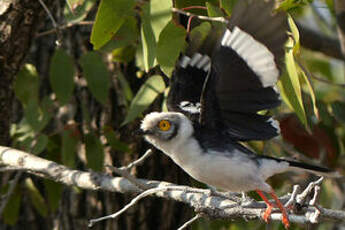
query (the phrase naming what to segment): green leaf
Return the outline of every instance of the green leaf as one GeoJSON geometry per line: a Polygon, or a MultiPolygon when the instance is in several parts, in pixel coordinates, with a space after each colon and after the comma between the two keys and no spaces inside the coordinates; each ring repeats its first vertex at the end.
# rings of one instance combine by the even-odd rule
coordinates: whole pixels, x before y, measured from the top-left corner
{"type": "Polygon", "coordinates": [[[300,38],[298,29],[294,21],[290,15],[288,13],[288,22],[290,29],[292,33],[293,41],[293,53],[294,55],[298,55],[300,51],[300,38]]]}
{"type": "MultiPolygon", "coordinates": [[[[5,224],[11,225],[11,226],[15,225],[18,219],[20,211],[20,207],[22,195],[20,189],[19,190],[17,185],[10,197],[3,211],[2,217],[5,224]]],[[[1,188],[1,195],[5,194],[8,190],[9,184],[5,185],[1,188]]]]}
{"type": "Polygon", "coordinates": [[[125,143],[120,141],[116,136],[116,135],[113,129],[112,128],[107,126],[108,127],[104,127],[104,134],[106,138],[108,143],[111,147],[112,149],[117,150],[123,152],[130,152],[130,148],[129,148],[128,144],[125,143]]]}
{"type": "Polygon", "coordinates": [[[173,1],[167,0],[169,1],[155,0],[150,0],[150,15],[151,23],[153,31],[156,41],[157,41],[159,37],[161,32],[166,26],[172,18],[172,5],[173,1]]]}
{"type": "Polygon", "coordinates": [[[55,182],[51,180],[44,180],[44,187],[46,192],[49,205],[52,212],[57,211],[60,205],[60,201],[62,197],[63,187],[63,185],[55,182]]]}
{"type": "Polygon", "coordinates": [[[223,8],[224,9],[228,16],[230,16],[234,7],[237,2],[237,0],[220,0],[220,4],[221,8],[223,8]]]}
{"type": "Polygon", "coordinates": [[[89,88],[94,97],[102,104],[106,104],[108,100],[108,92],[110,87],[110,83],[109,74],[107,68],[105,64],[102,60],[101,56],[94,52],[89,52],[81,57],[80,62],[83,72],[83,74],[86,79],[89,88]]]}
{"type": "Polygon", "coordinates": [[[75,167],[75,160],[77,149],[78,139],[72,130],[64,130],[62,136],[62,163],[68,167],[73,168],[75,167]]]}
{"type": "Polygon", "coordinates": [[[95,22],[92,30],[91,37],[91,42],[94,46],[94,49],[98,49],[108,42],[115,34],[127,18],[128,17],[134,14],[133,8],[135,4],[135,0],[101,0],[97,13],[95,22]]]}
{"type": "Polygon", "coordinates": [[[118,62],[123,62],[127,63],[133,60],[135,56],[136,48],[133,46],[128,46],[126,47],[118,48],[114,50],[113,49],[112,55],[113,53],[113,61],[118,62]]]}
{"type": "Polygon", "coordinates": [[[16,97],[21,101],[21,103],[25,106],[31,101],[38,101],[39,85],[39,79],[38,74],[35,67],[33,65],[29,64],[25,64],[21,70],[19,71],[18,75],[14,84],[14,89],[16,97]]]}
{"type": "Polygon", "coordinates": [[[86,153],[87,163],[88,167],[95,171],[102,171],[102,170],[104,166],[104,155],[103,146],[99,138],[95,135],[91,133],[90,133],[85,136],[86,153]]]}
{"type": "Polygon", "coordinates": [[[336,101],[332,103],[331,102],[331,106],[333,114],[337,121],[343,124],[344,126],[345,122],[345,103],[340,101],[336,101]]]}
{"type": "Polygon", "coordinates": [[[39,132],[40,131],[47,125],[51,118],[51,114],[47,110],[40,108],[40,107],[37,102],[33,100],[28,103],[28,104],[24,109],[24,115],[27,121],[32,128],[35,132],[39,132]]]}
{"type": "Polygon", "coordinates": [[[125,97],[127,101],[131,101],[133,98],[133,93],[130,87],[130,85],[126,78],[123,76],[122,72],[117,72],[117,79],[119,80],[120,86],[122,90],[122,93],[125,97]]]}
{"type": "Polygon", "coordinates": [[[223,13],[220,8],[215,5],[211,4],[213,3],[207,2],[206,1],[206,5],[209,18],[210,17],[222,17],[224,16],[223,13]]]}
{"type": "Polygon", "coordinates": [[[66,0],[67,3],[64,9],[64,20],[69,23],[76,23],[85,19],[87,15],[95,4],[96,2],[96,0],[66,0]]]}
{"type": "Polygon", "coordinates": [[[45,149],[48,143],[48,136],[43,134],[40,134],[36,141],[36,142],[31,152],[34,154],[38,155],[38,154],[42,153],[45,149]]]}
{"type": "Polygon", "coordinates": [[[57,49],[54,54],[51,60],[50,69],[50,81],[52,88],[61,104],[65,104],[69,102],[69,101],[72,96],[74,87],[74,78],[75,70],[73,60],[65,51],[61,49],[57,49]]]}
{"type": "Polygon", "coordinates": [[[109,52],[115,49],[121,48],[127,46],[132,45],[136,43],[139,35],[138,25],[137,24],[137,20],[133,17],[129,17],[122,25],[110,41],[105,44],[101,49],[102,51],[109,52]]]}
{"type": "Polygon", "coordinates": [[[180,53],[185,46],[185,42],[186,32],[184,28],[177,26],[171,21],[170,21],[160,34],[159,39],[157,46],[157,60],[162,70],[167,76],[171,76],[173,70],[175,66],[175,63],[180,53]]]}
{"type": "Polygon", "coordinates": [[[153,75],[155,76],[150,77],[141,87],[132,101],[129,110],[125,119],[122,125],[124,125],[132,121],[142,113],[155,99],[159,94],[163,92],[165,88],[165,84],[161,76],[157,75],[153,75]]]}
{"type": "Polygon", "coordinates": [[[147,3],[143,5],[142,10],[143,14],[142,15],[141,35],[142,45],[142,50],[143,50],[142,54],[145,71],[148,72],[154,65],[156,53],[156,41],[153,30],[151,22],[150,13],[150,7],[149,3],[147,3]]]}
{"type": "Polygon", "coordinates": [[[39,191],[36,187],[31,179],[32,178],[26,178],[25,181],[25,185],[27,189],[29,192],[30,199],[33,205],[37,211],[41,216],[46,217],[48,213],[48,209],[47,208],[46,203],[43,197],[39,191]]]}
{"type": "Polygon", "coordinates": [[[205,40],[210,33],[212,25],[208,22],[204,22],[192,29],[191,33],[190,31],[189,40],[190,40],[188,49],[189,53],[194,53],[198,51],[204,43],[205,40]]]}

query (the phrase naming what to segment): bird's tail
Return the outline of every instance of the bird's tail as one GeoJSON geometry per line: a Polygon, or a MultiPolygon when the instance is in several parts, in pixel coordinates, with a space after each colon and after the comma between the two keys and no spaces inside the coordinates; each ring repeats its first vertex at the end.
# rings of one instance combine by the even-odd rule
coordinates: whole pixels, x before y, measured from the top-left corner
{"type": "Polygon", "coordinates": [[[321,176],[337,178],[342,176],[339,172],[331,169],[319,166],[309,164],[305,163],[287,160],[283,160],[289,163],[289,168],[294,169],[292,170],[304,171],[308,172],[321,176]]]}

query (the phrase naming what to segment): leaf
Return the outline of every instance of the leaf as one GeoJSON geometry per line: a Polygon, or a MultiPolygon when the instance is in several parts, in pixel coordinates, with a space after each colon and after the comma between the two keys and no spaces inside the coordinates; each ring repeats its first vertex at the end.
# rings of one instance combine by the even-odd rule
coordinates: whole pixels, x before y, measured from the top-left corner
{"type": "Polygon", "coordinates": [[[300,51],[300,38],[298,29],[291,16],[288,13],[288,22],[290,29],[292,33],[293,41],[293,54],[295,55],[299,55],[300,51]]]}
{"type": "Polygon", "coordinates": [[[151,23],[150,14],[150,7],[149,3],[147,3],[142,6],[142,10],[143,14],[142,13],[141,37],[142,43],[143,57],[143,61],[146,73],[147,72],[154,66],[154,64],[156,53],[156,41],[151,23]]]}
{"type": "Polygon", "coordinates": [[[237,2],[237,0],[220,0],[220,4],[221,8],[223,8],[229,17],[231,15],[232,11],[232,10],[237,2]]]}
{"type": "Polygon", "coordinates": [[[130,85],[126,78],[123,76],[122,72],[117,72],[117,77],[119,81],[121,89],[122,89],[122,93],[125,97],[127,101],[131,101],[133,98],[133,93],[130,87],[130,85]]]}
{"type": "Polygon", "coordinates": [[[50,69],[50,83],[54,92],[61,104],[65,104],[69,102],[72,96],[74,87],[74,78],[75,70],[73,60],[65,51],[61,49],[57,49],[54,54],[51,60],[50,69]]]}
{"type": "Polygon", "coordinates": [[[113,53],[113,61],[118,62],[127,62],[127,63],[133,60],[135,56],[136,48],[133,46],[128,46],[126,47],[118,48],[114,50],[113,49],[112,55],[113,53]]]}
{"type": "Polygon", "coordinates": [[[40,134],[36,141],[36,143],[33,148],[31,152],[34,154],[38,155],[38,154],[42,153],[45,149],[48,143],[48,136],[43,134],[40,134]]]}
{"type": "Polygon", "coordinates": [[[25,106],[31,101],[38,101],[39,85],[39,79],[38,74],[35,67],[33,65],[29,64],[25,64],[21,70],[19,71],[18,75],[14,84],[14,89],[16,97],[20,100],[23,105],[24,106],[25,106]]]}
{"type": "Polygon", "coordinates": [[[224,15],[219,7],[216,6],[209,2],[206,2],[206,5],[209,18],[210,17],[223,17],[224,15]]]}
{"type": "Polygon", "coordinates": [[[132,15],[134,12],[133,8],[135,4],[135,0],[101,0],[97,13],[95,22],[92,30],[90,42],[94,45],[94,49],[98,49],[108,42],[115,34],[127,18],[127,17],[132,15]]]}
{"type": "Polygon", "coordinates": [[[344,126],[345,122],[345,103],[340,101],[336,101],[332,103],[331,102],[331,106],[333,114],[337,121],[343,124],[344,126]]]}
{"type": "Polygon", "coordinates": [[[134,17],[129,17],[122,25],[116,33],[109,42],[106,43],[101,49],[101,51],[109,52],[114,50],[115,49],[122,48],[137,43],[138,35],[139,37],[139,32],[138,28],[137,21],[134,17]]]}
{"type": "Polygon", "coordinates": [[[172,5],[173,1],[150,0],[150,15],[151,23],[153,31],[156,41],[157,41],[162,31],[170,21],[172,18],[172,5]]]}
{"type": "Polygon", "coordinates": [[[208,22],[204,22],[194,28],[192,30],[189,35],[189,40],[190,40],[188,49],[189,53],[194,53],[198,51],[200,49],[211,30],[211,24],[208,22]]]}
{"type": "Polygon", "coordinates": [[[106,138],[108,143],[111,147],[112,149],[117,150],[123,152],[130,152],[130,148],[129,148],[128,144],[125,143],[120,141],[116,136],[116,135],[113,129],[112,128],[107,126],[108,127],[104,127],[104,134],[106,138]]]}
{"type": "Polygon", "coordinates": [[[59,204],[62,197],[63,187],[63,185],[55,182],[51,180],[44,180],[44,186],[47,196],[47,198],[49,205],[51,211],[54,212],[58,209],[60,204],[59,204]]]}
{"type": "Polygon", "coordinates": [[[136,95],[132,101],[128,112],[124,121],[121,125],[124,125],[132,121],[142,113],[155,99],[159,94],[163,92],[165,88],[165,84],[161,76],[157,75],[153,75],[155,76],[150,77],[140,88],[136,95]]]}
{"type": "Polygon", "coordinates": [[[24,115],[27,121],[34,131],[37,132],[41,131],[48,123],[51,118],[49,111],[40,108],[40,107],[37,102],[33,100],[28,103],[28,104],[24,109],[24,115]]]}
{"type": "Polygon", "coordinates": [[[90,133],[85,136],[85,139],[86,155],[87,161],[87,166],[93,170],[96,171],[102,171],[104,164],[104,155],[103,146],[99,138],[95,135],[91,133],[90,133]]]}
{"type": "Polygon", "coordinates": [[[83,72],[83,74],[86,79],[89,88],[94,97],[102,104],[106,104],[108,100],[108,92],[110,87],[110,83],[109,74],[106,66],[102,60],[101,56],[94,52],[89,52],[81,57],[80,62],[83,72]]]}
{"type": "Polygon", "coordinates": [[[45,201],[43,197],[39,191],[36,187],[31,179],[32,178],[26,178],[25,181],[25,185],[26,187],[29,192],[30,199],[33,205],[37,211],[41,216],[46,217],[48,213],[48,210],[45,201]]]}
{"type": "Polygon", "coordinates": [[[157,60],[162,70],[167,76],[171,76],[173,70],[175,66],[175,63],[178,58],[180,53],[185,46],[185,42],[186,32],[184,28],[177,26],[171,21],[170,21],[160,34],[159,39],[157,46],[157,60]]]}
{"type": "MultiPolygon", "coordinates": [[[[21,191],[17,188],[19,187],[17,185],[10,197],[3,211],[2,215],[3,221],[5,224],[12,225],[12,226],[16,224],[19,216],[20,211],[20,207],[22,195],[21,191]]],[[[7,184],[8,185],[4,185],[1,189],[1,195],[5,194],[8,191],[9,185],[7,184]]]]}
{"type": "Polygon", "coordinates": [[[75,167],[75,159],[77,150],[78,138],[74,134],[72,130],[64,130],[62,136],[62,147],[61,151],[62,153],[62,163],[68,167],[73,168],[75,167]]]}

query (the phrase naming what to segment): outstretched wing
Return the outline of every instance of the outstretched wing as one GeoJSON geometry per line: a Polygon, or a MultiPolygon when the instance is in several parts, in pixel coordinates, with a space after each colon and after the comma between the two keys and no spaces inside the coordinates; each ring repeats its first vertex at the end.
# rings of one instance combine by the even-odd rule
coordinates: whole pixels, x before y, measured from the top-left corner
{"type": "Polygon", "coordinates": [[[279,67],[284,54],[284,45],[287,38],[287,22],[286,15],[282,12],[274,14],[272,12],[274,1],[242,0],[235,6],[230,22],[213,54],[211,72],[207,80],[206,85],[202,93],[200,123],[206,127],[224,130],[235,140],[263,140],[271,138],[279,134],[279,124],[269,116],[259,115],[258,111],[274,108],[280,105],[279,92],[274,88],[280,74],[279,67]]]}

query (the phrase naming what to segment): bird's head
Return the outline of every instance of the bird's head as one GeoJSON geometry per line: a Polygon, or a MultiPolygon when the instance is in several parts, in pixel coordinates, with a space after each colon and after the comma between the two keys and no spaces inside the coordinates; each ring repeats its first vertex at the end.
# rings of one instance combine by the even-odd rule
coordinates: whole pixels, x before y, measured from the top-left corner
{"type": "Polygon", "coordinates": [[[182,144],[186,140],[193,134],[193,127],[191,122],[186,116],[181,113],[171,112],[153,112],[147,115],[146,115],[141,124],[140,131],[145,137],[145,139],[156,147],[167,153],[176,145],[182,144]]]}

